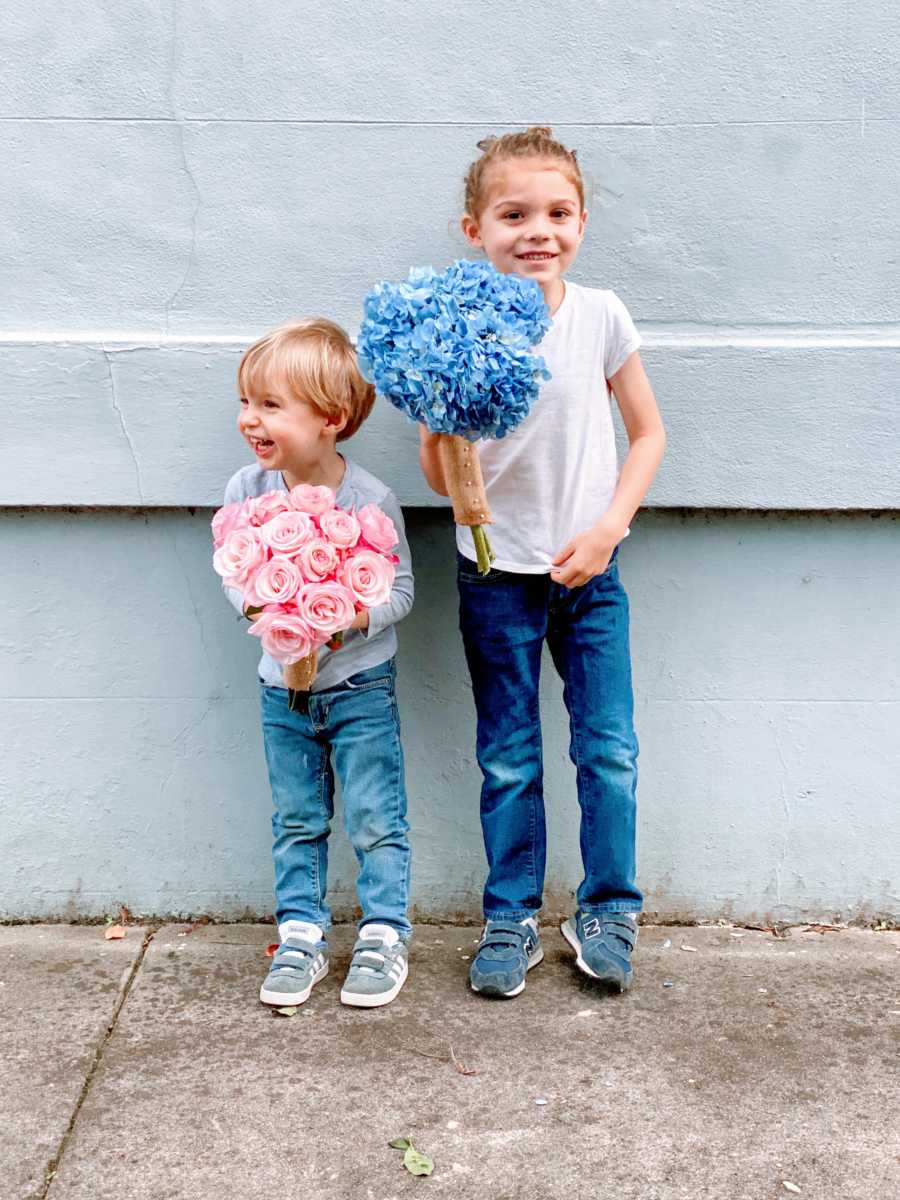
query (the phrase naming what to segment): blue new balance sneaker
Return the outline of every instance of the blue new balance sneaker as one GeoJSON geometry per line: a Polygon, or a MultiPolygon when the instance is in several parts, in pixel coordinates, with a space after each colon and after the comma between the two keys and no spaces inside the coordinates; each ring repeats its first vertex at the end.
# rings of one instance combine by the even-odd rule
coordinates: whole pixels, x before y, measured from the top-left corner
{"type": "Polygon", "coordinates": [[[633,979],[631,956],[637,937],[637,922],[633,915],[626,913],[585,914],[579,911],[574,919],[570,918],[561,925],[561,933],[575,951],[577,967],[590,978],[616,986],[622,993],[632,986],[633,979]]]}
{"type": "Polygon", "coordinates": [[[475,958],[470,967],[470,985],[474,992],[490,996],[512,998],[524,990],[526,972],[542,961],[544,954],[538,931],[537,922],[533,917],[522,921],[487,920],[475,958]]]}

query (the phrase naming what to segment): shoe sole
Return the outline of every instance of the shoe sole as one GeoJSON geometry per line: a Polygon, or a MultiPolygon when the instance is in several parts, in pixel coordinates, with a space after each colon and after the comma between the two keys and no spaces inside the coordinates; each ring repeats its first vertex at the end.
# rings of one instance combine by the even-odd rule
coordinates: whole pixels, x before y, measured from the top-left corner
{"type": "MultiPolygon", "coordinates": [[[[470,987],[473,992],[477,994],[501,998],[513,998],[521,994],[525,987],[525,978],[515,989],[505,992],[489,988],[479,988],[470,982],[470,987]]],[[[544,951],[541,945],[535,954],[530,958],[526,968],[526,973],[543,961],[544,955],[544,951]]]]}
{"type": "Polygon", "coordinates": [[[329,966],[327,961],[322,968],[315,974],[305,989],[292,993],[267,991],[265,984],[260,988],[259,998],[262,1003],[279,1007],[290,1007],[297,1006],[305,1002],[311,993],[312,987],[328,974],[329,966]]]}
{"type": "Polygon", "coordinates": [[[620,993],[630,990],[633,980],[631,973],[624,981],[619,974],[601,975],[588,966],[581,954],[581,945],[571,919],[561,923],[560,931],[565,939],[576,953],[576,966],[588,977],[596,981],[617,987],[620,993]]]}
{"type": "Polygon", "coordinates": [[[397,996],[408,976],[408,965],[404,963],[402,974],[392,987],[383,993],[371,994],[352,992],[342,989],[340,995],[341,1003],[351,1007],[372,1008],[383,1006],[389,1003],[397,996]]]}

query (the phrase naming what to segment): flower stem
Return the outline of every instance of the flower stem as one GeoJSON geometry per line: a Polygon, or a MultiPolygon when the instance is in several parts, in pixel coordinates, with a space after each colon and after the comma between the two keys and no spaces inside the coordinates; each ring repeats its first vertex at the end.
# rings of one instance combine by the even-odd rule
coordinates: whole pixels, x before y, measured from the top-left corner
{"type": "Polygon", "coordinates": [[[487,574],[491,568],[491,563],[496,559],[485,529],[480,525],[472,525],[471,531],[476,552],[478,570],[480,574],[487,574]]]}

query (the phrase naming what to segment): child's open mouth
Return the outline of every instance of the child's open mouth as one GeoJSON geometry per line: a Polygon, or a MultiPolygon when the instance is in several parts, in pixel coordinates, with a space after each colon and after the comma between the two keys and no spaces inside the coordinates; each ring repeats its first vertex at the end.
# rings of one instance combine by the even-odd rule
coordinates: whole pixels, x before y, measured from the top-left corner
{"type": "Polygon", "coordinates": [[[558,256],[554,253],[546,252],[529,252],[516,256],[525,261],[539,262],[544,261],[548,261],[558,256]]]}
{"type": "Polygon", "coordinates": [[[274,450],[274,442],[266,439],[250,438],[251,445],[257,455],[261,456],[265,456],[274,450]]]}

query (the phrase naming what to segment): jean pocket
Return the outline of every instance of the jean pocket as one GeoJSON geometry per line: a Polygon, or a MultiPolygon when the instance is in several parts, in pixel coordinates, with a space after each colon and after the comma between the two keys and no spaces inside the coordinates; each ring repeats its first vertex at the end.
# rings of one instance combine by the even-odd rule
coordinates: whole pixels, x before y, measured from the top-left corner
{"type": "Polygon", "coordinates": [[[340,686],[349,691],[356,693],[382,688],[392,690],[394,682],[394,672],[390,670],[373,678],[371,676],[371,671],[363,671],[343,681],[340,686]]]}

